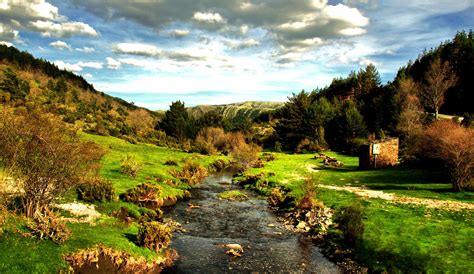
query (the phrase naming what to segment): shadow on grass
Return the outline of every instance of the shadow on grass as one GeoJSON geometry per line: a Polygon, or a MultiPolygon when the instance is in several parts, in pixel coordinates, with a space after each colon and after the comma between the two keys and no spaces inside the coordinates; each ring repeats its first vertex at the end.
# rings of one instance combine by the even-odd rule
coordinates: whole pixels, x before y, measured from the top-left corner
{"type": "MultiPolygon", "coordinates": [[[[429,269],[433,270],[433,267],[439,268],[435,266],[436,260],[429,254],[421,254],[413,250],[405,249],[398,249],[399,253],[392,250],[386,249],[379,250],[362,243],[362,245],[358,248],[356,256],[363,263],[371,267],[371,271],[376,273],[380,272],[397,273],[424,273],[429,269]]],[[[438,270],[442,269],[441,265],[438,270]]]]}
{"type": "Polygon", "coordinates": [[[127,239],[135,244],[137,243],[137,236],[136,234],[128,233],[124,233],[124,235],[127,239]]]}

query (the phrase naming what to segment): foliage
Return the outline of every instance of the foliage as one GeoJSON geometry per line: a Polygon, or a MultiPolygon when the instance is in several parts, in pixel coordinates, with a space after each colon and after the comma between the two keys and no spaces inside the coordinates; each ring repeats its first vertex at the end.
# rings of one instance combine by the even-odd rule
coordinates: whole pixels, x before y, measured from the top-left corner
{"type": "Polygon", "coordinates": [[[78,199],[88,202],[103,202],[110,201],[114,200],[115,194],[115,190],[113,185],[111,181],[102,179],[101,177],[95,177],[88,180],[84,183],[78,186],[77,189],[78,199]]]}
{"type": "Polygon", "coordinates": [[[461,191],[465,189],[473,189],[474,169],[474,129],[469,128],[465,128],[456,123],[449,121],[437,121],[429,126],[423,133],[421,145],[421,149],[424,154],[434,158],[442,160],[450,173],[454,191],[461,191]]]}
{"type": "Polygon", "coordinates": [[[47,211],[43,213],[36,213],[32,222],[28,223],[27,227],[31,235],[37,237],[42,240],[46,239],[50,239],[56,243],[60,244],[67,240],[71,235],[71,230],[66,226],[65,222],[61,221],[58,215],[50,211],[47,211]]]}
{"type": "Polygon", "coordinates": [[[435,58],[430,64],[427,71],[425,72],[424,81],[419,93],[422,103],[425,107],[427,109],[435,112],[435,118],[437,121],[439,110],[444,102],[445,94],[448,90],[455,85],[458,80],[458,78],[453,71],[451,65],[447,62],[442,62],[440,58],[435,58]]]}
{"type": "Polygon", "coordinates": [[[158,252],[168,247],[171,242],[171,229],[165,225],[155,221],[151,222],[145,222],[141,223],[138,231],[137,240],[137,244],[144,247],[158,252]]]}
{"type": "Polygon", "coordinates": [[[195,141],[195,145],[198,151],[203,154],[212,155],[217,153],[217,151],[222,151],[226,144],[226,134],[222,128],[216,128],[211,127],[207,128],[204,128],[200,130],[197,136],[195,141]]]}
{"type": "Polygon", "coordinates": [[[9,67],[4,72],[4,79],[0,83],[0,102],[7,102],[11,100],[24,99],[30,92],[30,86],[28,82],[19,78],[9,67]]]}
{"type": "Polygon", "coordinates": [[[364,232],[364,225],[362,220],[364,213],[364,208],[359,202],[355,202],[350,205],[343,207],[337,212],[335,217],[335,221],[338,227],[342,232],[346,241],[350,244],[353,245],[362,240],[364,232]]]}
{"type": "Polygon", "coordinates": [[[286,193],[280,188],[273,188],[271,191],[270,195],[267,197],[267,201],[270,206],[273,207],[278,207],[283,203],[286,198],[286,193]]]}
{"type": "Polygon", "coordinates": [[[128,190],[124,193],[119,196],[123,201],[128,202],[134,203],[140,206],[147,206],[150,201],[154,201],[158,200],[161,196],[162,189],[159,185],[147,183],[138,185],[134,188],[128,190]]]}
{"type": "Polygon", "coordinates": [[[365,138],[367,133],[363,117],[362,116],[357,109],[355,104],[350,101],[346,101],[338,106],[336,113],[334,117],[331,121],[327,131],[331,147],[349,151],[354,150],[358,150],[358,147],[354,146],[355,141],[359,138],[365,138]]]}
{"type": "Polygon", "coordinates": [[[0,205],[0,236],[1,236],[3,231],[2,227],[6,220],[8,212],[6,208],[1,204],[0,205]]]}
{"type": "Polygon", "coordinates": [[[164,164],[168,166],[176,166],[178,165],[177,161],[173,160],[167,160],[164,164]]]}
{"type": "Polygon", "coordinates": [[[218,198],[227,200],[236,201],[234,200],[238,201],[247,200],[248,198],[248,196],[244,193],[238,190],[232,190],[230,191],[225,191],[218,194],[218,198]]]}
{"type": "Polygon", "coordinates": [[[309,209],[313,208],[316,204],[317,202],[315,197],[316,195],[315,179],[313,178],[307,178],[304,183],[303,186],[304,195],[303,196],[298,202],[297,206],[301,209],[309,209]]]}
{"type": "Polygon", "coordinates": [[[228,143],[230,148],[230,155],[233,161],[238,167],[242,169],[246,169],[254,165],[258,160],[258,154],[261,150],[260,147],[252,143],[250,144],[246,143],[245,139],[242,134],[235,133],[230,135],[228,139],[228,143]]]}
{"type": "Polygon", "coordinates": [[[79,184],[94,163],[102,157],[104,151],[94,144],[80,142],[75,131],[68,129],[58,121],[52,118],[35,111],[30,111],[23,115],[15,115],[5,108],[0,114],[0,148],[1,154],[0,159],[9,174],[20,183],[19,187],[23,192],[22,202],[25,215],[31,217],[36,213],[45,211],[58,195],[79,184]]]}
{"type": "Polygon", "coordinates": [[[208,170],[198,163],[187,159],[181,171],[173,170],[170,171],[171,175],[183,182],[191,186],[195,185],[201,182],[208,174],[208,170]]]}
{"type": "Polygon", "coordinates": [[[175,138],[179,141],[183,141],[188,138],[194,138],[193,127],[193,119],[189,116],[184,103],[185,102],[177,101],[171,104],[169,110],[165,112],[165,115],[161,121],[157,125],[155,129],[159,129],[165,131],[167,135],[175,138]]]}
{"type": "Polygon", "coordinates": [[[121,173],[124,174],[128,175],[132,177],[137,177],[143,165],[139,162],[131,155],[127,154],[121,161],[120,168],[121,173]]]}
{"type": "Polygon", "coordinates": [[[223,159],[219,159],[215,161],[209,166],[209,170],[212,172],[218,172],[223,170],[229,166],[230,164],[229,162],[223,159]]]}

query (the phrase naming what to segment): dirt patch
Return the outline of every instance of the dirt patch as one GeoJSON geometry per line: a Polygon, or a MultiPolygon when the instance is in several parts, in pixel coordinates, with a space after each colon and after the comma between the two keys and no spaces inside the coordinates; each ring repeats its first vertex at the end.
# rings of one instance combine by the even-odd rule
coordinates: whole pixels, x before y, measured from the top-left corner
{"type": "Polygon", "coordinates": [[[313,173],[318,172],[320,171],[318,167],[319,166],[313,165],[307,165],[306,168],[309,171],[307,172],[313,173]]]}
{"type": "Polygon", "coordinates": [[[101,214],[95,210],[95,205],[88,205],[80,203],[74,202],[76,203],[61,204],[55,205],[56,208],[64,210],[68,212],[75,217],[62,217],[62,219],[68,222],[77,223],[91,223],[101,217],[101,214]]]}
{"type": "Polygon", "coordinates": [[[382,191],[373,190],[367,189],[361,187],[345,186],[318,185],[318,187],[340,191],[348,191],[362,197],[371,198],[377,198],[393,202],[393,203],[408,204],[412,204],[424,206],[432,208],[436,208],[443,209],[450,211],[474,210],[474,204],[462,202],[445,200],[441,200],[400,196],[390,193],[386,193],[382,191]]]}

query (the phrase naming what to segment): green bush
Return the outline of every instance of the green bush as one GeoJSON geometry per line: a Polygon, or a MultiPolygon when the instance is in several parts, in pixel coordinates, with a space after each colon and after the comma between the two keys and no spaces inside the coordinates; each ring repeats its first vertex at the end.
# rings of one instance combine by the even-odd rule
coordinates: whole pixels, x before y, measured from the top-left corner
{"type": "Polygon", "coordinates": [[[100,202],[111,201],[114,199],[115,191],[113,184],[109,181],[101,178],[95,178],[85,183],[80,185],[77,189],[78,199],[88,202],[100,202]]]}
{"type": "Polygon", "coordinates": [[[137,244],[144,247],[158,252],[169,246],[171,242],[171,229],[165,225],[155,221],[150,222],[145,222],[141,223],[138,231],[137,240],[137,244]]]}
{"type": "Polygon", "coordinates": [[[128,175],[132,177],[137,177],[139,172],[142,168],[142,164],[135,159],[135,158],[128,154],[122,159],[121,164],[121,168],[120,170],[122,174],[124,174],[128,175]]]}
{"type": "Polygon", "coordinates": [[[50,239],[56,243],[60,244],[67,240],[71,235],[71,231],[61,219],[55,213],[48,211],[43,214],[37,213],[33,219],[27,224],[27,228],[30,232],[30,235],[37,237],[41,239],[50,239]]]}
{"type": "Polygon", "coordinates": [[[339,229],[342,231],[345,241],[351,245],[355,245],[358,241],[362,240],[364,231],[364,225],[362,220],[364,212],[364,208],[358,201],[348,206],[342,208],[336,213],[335,220],[339,229]]]}

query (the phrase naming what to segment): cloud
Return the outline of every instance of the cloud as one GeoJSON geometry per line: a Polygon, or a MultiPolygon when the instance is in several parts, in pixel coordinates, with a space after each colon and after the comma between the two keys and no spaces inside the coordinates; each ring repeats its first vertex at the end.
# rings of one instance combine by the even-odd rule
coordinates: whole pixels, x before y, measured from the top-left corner
{"type": "Polygon", "coordinates": [[[13,41],[18,39],[19,37],[19,32],[15,30],[6,24],[0,23],[0,40],[13,41]]]}
{"type": "Polygon", "coordinates": [[[107,66],[109,69],[116,70],[120,68],[121,64],[120,62],[110,57],[108,57],[106,58],[107,64],[107,66]]]}
{"type": "Polygon", "coordinates": [[[91,47],[84,47],[80,48],[75,48],[76,51],[84,53],[91,53],[95,52],[95,49],[91,47]]]}
{"type": "Polygon", "coordinates": [[[220,23],[224,21],[224,20],[220,14],[218,13],[207,13],[196,12],[193,16],[194,19],[200,22],[212,23],[212,24],[216,23],[220,23]]]}
{"type": "Polygon", "coordinates": [[[160,56],[162,54],[162,50],[152,45],[137,43],[119,43],[114,47],[114,51],[117,53],[136,55],[152,57],[160,56]]]}
{"type": "Polygon", "coordinates": [[[190,32],[189,30],[178,29],[175,29],[170,32],[170,35],[175,38],[182,38],[187,36],[191,33],[190,32]]]}
{"type": "MultiPolygon", "coordinates": [[[[248,41],[265,39],[265,50],[277,51],[281,56],[291,52],[301,53],[313,51],[320,45],[319,40],[323,42],[334,40],[348,36],[357,36],[365,34],[370,21],[361,10],[342,4],[332,5],[326,0],[245,0],[235,1],[207,0],[143,1],[137,1],[131,6],[127,0],[118,0],[105,2],[100,0],[71,0],[74,4],[87,10],[107,20],[130,20],[147,27],[161,31],[169,31],[173,37],[183,37],[176,31],[176,26],[183,26],[206,37],[232,41],[245,37],[248,41]],[[310,43],[315,41],[319,43],[310,43]]],[[[255,46],[257,43],[236,45],[226,43],[232,48],[255,46]]],[[[274,54],[275,61],[279,59],[278,54],[274,54]]]]}
{"type": "Polygon", "coordinates": [[[14,46],[13,45],[12,43],[5,41],[0,41],[0,45],[4,45],[10,47],[14,46]]]}
{"type": "Polygon", "coordinates": [[[77,65],[83,68],[87,68],[102,69],[103,67],[103,63],[97,62],[83,62],[81,61],[77,63],[77,65]]]}
{"type": "Polygon", "coordinates": [[[44,0],[2,0],[0,3],[0,24],[2,24],[2,29],[6,29],[17,32],[15,36],[18,36],[18,32],[22,30],[39,32],[42,36],[49,37],[69,37],[77,35],[98,36],[97,31],[88,24],[82,22],[70,21],[64,16],[59,13],[59,9],[50,3],[44,0]]]}
{"type": "Polygon", "coordinates": [[[73,64],[58,60],[53,62],[59,69],[61,69],[73,72],[79,72],[83,70],[83,68],[77,64],[73,64]]]}
{"type": "Polygon", "coordinates": [[[242,41],[234,40],[228,40],[224,42],[229,48],[238,50],[250,48],[259,46],[260,44],[260,42],[252,38],[242,41]]]}
{"type": "Polygon", "coordinates": [[[43,21],[37,20],[39,21],[31,22],[31,28],[41,33],[42,36],[49,37],[55,36],[56,37],[69,37],[77,35],[94,36],[98,36],[98,33],[89,25],[85,23],[80,22],[76,22],[56,23],[49,21],[43,21]]]}
{"type": "Polygon", "coordinates": [[[49,45],[57,49],[63,50],[66,49],[71,50],[71,46],[65,42],[58,40],[59,41],[51,42],[49,45]]]}

